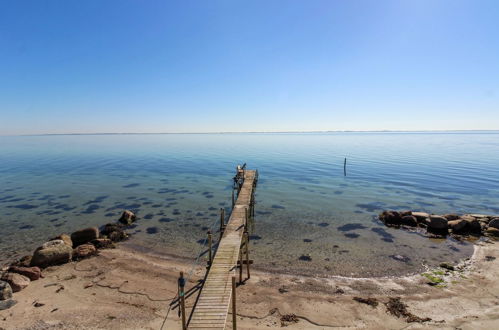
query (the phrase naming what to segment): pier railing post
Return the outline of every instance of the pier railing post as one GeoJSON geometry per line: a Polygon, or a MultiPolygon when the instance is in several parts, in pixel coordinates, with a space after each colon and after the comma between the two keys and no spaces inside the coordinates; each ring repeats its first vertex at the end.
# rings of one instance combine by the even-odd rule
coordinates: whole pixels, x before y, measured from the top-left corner
{"type": "Polygon", "coordinates": [[[234,208],[235,202],[234,189],[232,189],[232,210],[234,208]]]}
{"type": "Polygon", "coordinates": [[[186,321],[185,306],[185,279],[183,276],[183,272],[180,272],[180,276],[178,280],[179,293],[180,303],[182,322],[182,329],[185,330],[187,329],[186,321]]]}
{"type": "Polygon", "coordinates": [[[232,276],[232,316],[233,330],[236,330],[237,328],[237,320],[236,301],[236,281],[235,276],[232,276]]]}
{"type": "Polygon", "coordinates": [[[245,211],[245,219],[244,228],[244,232],[247,232],[248,230],[248,209],[246,206],[245,211]]]}
{"type": "Polygon", "coordinates": [[[220,229],[221,237],[225,228],[225,210],[226,209],[222,208],[220,210],[220,229]]]}
{"type": "Polygon", "coordinates": [[[208,239],[209,257],[208,266],[211,266],[212,264],[213,259],[212,252],[212,237],[211,230],[208,230],[208,239]]]}

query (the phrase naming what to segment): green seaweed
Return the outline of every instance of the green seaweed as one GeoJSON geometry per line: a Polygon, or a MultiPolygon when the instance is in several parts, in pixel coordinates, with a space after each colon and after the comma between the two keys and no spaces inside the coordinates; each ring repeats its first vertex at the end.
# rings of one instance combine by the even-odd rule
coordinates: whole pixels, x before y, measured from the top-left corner
{"type": "Polygon", "coordinates": [[[427,279],[433,284],[437,284],[445,282],[444,281],[442,278],[429,273],[422,273],[421,275],[427,279]]]}

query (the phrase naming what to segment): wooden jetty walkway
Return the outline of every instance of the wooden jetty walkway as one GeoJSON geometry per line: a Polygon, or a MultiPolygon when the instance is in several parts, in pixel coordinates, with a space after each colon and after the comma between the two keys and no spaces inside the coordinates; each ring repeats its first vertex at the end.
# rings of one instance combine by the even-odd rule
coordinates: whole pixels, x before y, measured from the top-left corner
{"type": "MultiPolygon", "coordinates": [[[[248,248],[249,237],[247,229],[249,217],[254,214],[254,193],[258,177],[258,172],[254,170],[246,170],[242,168],[235,177],[235,186],[238,192],[236,202],[233,196],[233,208],[228,223],[224,226],[222,215],[221,237],[218,248],[209,268],[207,275],[197,300],[191,312],[191,317],[186,327],[194,329],[224,329],[232,300],[232,310],[235,310],[235,279],[237,266],[239,265],[239,280],[242,281],[242,265],[247,264],[247,277],[249,278],[249,266],[250,262],[248,248]]],[[[233,313],[233,323],[235,323],[235,313],[233,313]]]]}

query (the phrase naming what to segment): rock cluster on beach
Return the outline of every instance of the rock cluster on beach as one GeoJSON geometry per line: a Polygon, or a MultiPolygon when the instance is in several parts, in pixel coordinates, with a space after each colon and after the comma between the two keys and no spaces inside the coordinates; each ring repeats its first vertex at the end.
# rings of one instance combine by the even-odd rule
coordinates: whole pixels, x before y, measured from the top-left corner
{"type": "Polygon", "coordinates": [[[384,211],[379,215],[379,219],[384,222],[386,226],[401,227],[418,227],[425,228],[430,233],[434,235],[444,236],[448,234],[459,235],[473,235],[478,236],[482,235],[495,237],[499,237],[499,216],[476,214],[465,214],[461,215],[455,214],[449,214],[439,215],[422,212],[408,211],[398,212],[400,211],[384,211]]]}
{"type": "Polygon", "coordinates": [[[58,265],[82,259],[97,254],[98,249],[110,248],[114,247],[114,243],[126,239],[128,236],[125,231],[126,226],[131,225],[136,219],[135,213],[125,210],[117,223],[109,223],[103,226],[101,230],[95,227],[85,228],[74,232],[70,235],[62,234],[49,240],[36,249],[32,255],[23,257],[7,266],[0,269],[0,310],[8,309],[17,303],[12,299],[13,293],[18,292],[24,289],[33,281],[37,280],[42,277],[42,270],[47,267],[58,265]]]}

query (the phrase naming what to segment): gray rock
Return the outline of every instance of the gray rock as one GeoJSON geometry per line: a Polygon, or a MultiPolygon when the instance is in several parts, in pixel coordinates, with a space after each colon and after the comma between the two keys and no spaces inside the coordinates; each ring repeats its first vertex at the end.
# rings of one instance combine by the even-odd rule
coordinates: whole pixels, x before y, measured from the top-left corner
{"type": "Polygon", "coordinates": [[[8,309],[13,306],[17,303],[17,301],[10,299],[8,300],[0,300],[0,310],[4,310],[8,309]]]}
{"type": "Polygon", "coordinates": [[[428,225],[429,228],[437,230],[444,230],[448,228],[448,223],[447,219],[441,216],[431,215],[430,218],[428,225]]]}
{"type": "Polygon", "coordinates": [[[71,234],[71,239],[73,243],[73,246],[76,247],[79,245],[83,244],[88,243],[93,240],[99,238],[99,230],[95,227],[90,227],[75,232],[71,234]]]}
{"type": "MultiPolygon", "coordinates": [[[[31,261],[31,266],[37,266],[42,268],[54,265],[62,264],[71,261],[73,249],[67,245],[61,240],[59,244],[49,245],[43,249],[43,246],[37,249],[34,254],[31,261]]],[[[56,242],[55,240],[50,242],[56,242]]]]}
{"type": "Polygon", "coordinates": [[[4,281],[0,281],[0,301],[6,300],[11,298],[12,296],[12,289],[9,283],[8,283],[4,281]]]}

